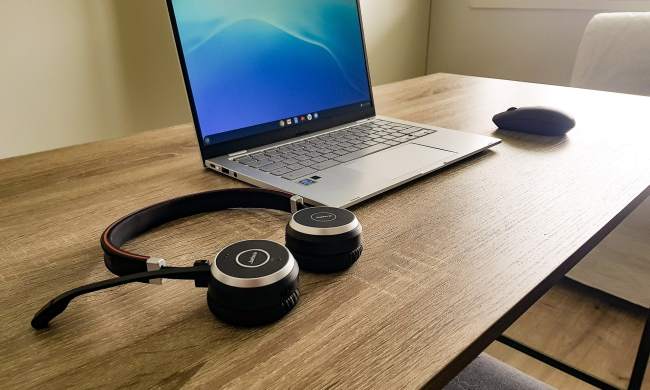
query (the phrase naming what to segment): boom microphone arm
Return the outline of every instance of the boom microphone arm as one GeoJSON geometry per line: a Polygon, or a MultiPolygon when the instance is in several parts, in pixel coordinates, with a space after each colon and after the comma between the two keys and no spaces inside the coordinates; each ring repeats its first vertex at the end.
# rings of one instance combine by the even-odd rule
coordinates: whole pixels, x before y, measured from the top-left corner
{"type": "Polygon", "coordinates": [[[54,298],[38,311],[32,319],[31,324],[34,329],[44,329],[49,327],[49,322],[64,311],[70,302],[75,298],[81,295],[115,287],[135,282],[148,282],[153,279],[161,279],[194,280],[197,287],[206,287],[209,276],[209,265],[205,263],[185,268],[165,268],[155,271],[138,273],[93,283],[70,290],[54,298]]]}

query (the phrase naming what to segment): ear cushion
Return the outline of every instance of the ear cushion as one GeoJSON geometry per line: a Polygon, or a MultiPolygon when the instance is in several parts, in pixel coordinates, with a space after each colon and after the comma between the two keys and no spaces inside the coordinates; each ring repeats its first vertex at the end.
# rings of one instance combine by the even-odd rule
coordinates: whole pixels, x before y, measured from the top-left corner
{"type": "Polygon", "coordinates": [[[314,273],[332,273],[344,271],[352,266],[360,257],[364,247],[361,245],[352,251],[335,255],[322,255],[306,254],[301,252],[291,251],[299,265],[301,270],[314,273]]]}
{"type": "Polygon", "coordinates": [[[252,310],[238,309],[221,305],[208,298],[208,305],[212,313],[219,319],[229,324],[240,327],[253,327],[265,325],[278,321],[290,312],[298,303],[300,295],[299,290],[295,289],[292,293],[282,299],[278,304],[261,309],[252,310]]]}

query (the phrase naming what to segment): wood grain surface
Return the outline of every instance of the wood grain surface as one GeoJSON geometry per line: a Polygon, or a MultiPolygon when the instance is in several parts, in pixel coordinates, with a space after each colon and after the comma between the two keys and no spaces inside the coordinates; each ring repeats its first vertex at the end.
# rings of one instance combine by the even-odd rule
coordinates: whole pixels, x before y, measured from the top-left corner
{"type": "MultiPolygon", "coordinates": [[[[56,293],[109,276],[102,262],[98,236],[109,223],[127,213],[157,201],[192,192],[244,185],[202,169],[193,127],[186,125],[142,133],[134,136],[0,161],[0,388],[297,388],[439,388],[456,374],[562,276],[650,192],[650,134],[647,116],[650,98],[496,80],[438,74],[375,88],[378,110],[380,114],[503,138],[502,146],[353,208],[364,227],[365,253],[350,272],[334,276],[301,275],[302,301],[288,317],[272,326],[250,330],[234,329],[215,320],[207,309],[205,292],[186,282],[170,282],[162,286],[136,284],[76,299],[49,331],[33,331],[28,324],[34,312],[56,293]],[[549,139],[493,130],[492,115],[511,106],[552,105],[573,113],[580,125],[565,138],[549,139]]],[[[274,212],[239,210],[191,218],[164,227],[128,244],[131,249],[166,258],[170,264],[187,265],[200,258],[210,258],[223,246],[236,240],[258,238],[282,241],[286,215],[274,212]]]]}

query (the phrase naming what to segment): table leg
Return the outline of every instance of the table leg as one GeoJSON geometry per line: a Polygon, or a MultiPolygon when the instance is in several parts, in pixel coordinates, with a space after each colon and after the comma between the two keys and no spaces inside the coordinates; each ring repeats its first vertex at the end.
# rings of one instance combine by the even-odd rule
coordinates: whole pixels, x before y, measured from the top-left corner
{"type": "Polygon", "coordinates": [[[650,355],[650,309],[648,309],[646,315],[646,320],[635,362],[628,389],[633,390],[640,390],[642,385],[644,376],[646,371],[650,355]]]}

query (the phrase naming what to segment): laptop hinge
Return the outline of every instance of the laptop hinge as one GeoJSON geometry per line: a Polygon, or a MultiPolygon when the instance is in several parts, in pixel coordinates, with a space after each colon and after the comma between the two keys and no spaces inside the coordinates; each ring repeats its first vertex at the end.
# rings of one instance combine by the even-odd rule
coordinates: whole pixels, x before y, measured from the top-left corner
{"type": "Polygon", "coordinates": [[[229,154],[228,157],[235,158],[237,157],[245,154],[249,152],[247,150],[243,150],[233,153],[229,154]]]}

